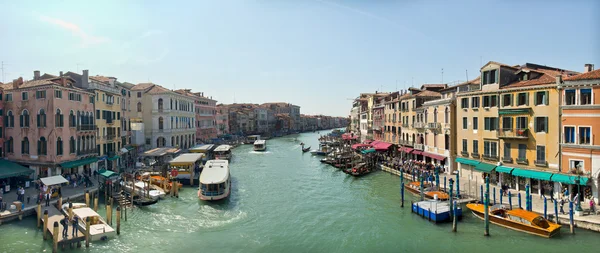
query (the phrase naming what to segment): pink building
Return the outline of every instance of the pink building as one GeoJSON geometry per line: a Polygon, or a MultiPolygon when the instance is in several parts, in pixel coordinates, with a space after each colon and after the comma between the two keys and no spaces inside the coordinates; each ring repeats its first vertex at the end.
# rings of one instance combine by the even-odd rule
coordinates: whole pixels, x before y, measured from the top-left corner
{"type": "Polygon", "coordinates": [[[4,140],[5,134],[4,129],[5,131],[4,118],[4,105],[3,101],[4,97],[3,83],[0,82],[0,157],[5,157],[4,150],[4,140]]]}
{"type": "Polygon", "coordinates": [[[95,146],[94,107],[93,94],[73,86],[74,79],[62,76],[43,79],[39,76],[39,71],[34,71],[34,80],[23,82],[22,77],[10,83],[2,85],[4,98],[5,126],[5,154],[8,159],[35,170],[34,178],[56,175],[66,172],[86,172],[96,168],[97,160],[95,146]]]}
{"type": "Polygon", "coordinates": [[[229,125],[229,107],[225,105],[221,104],[218,104],[216,108],[217,113],[216,116],[217,134],[218,136],[231,133],[230,132],[229,125]]]}
{"type": "Polygon", "coordinates": [[[218,101],[212,99],[212,97],[205,97],[203,92],[193,92],[189,89],[183,89],[181,90],[177,90],[178,93],[187,95],[194,98],[195,104],[196,128],[196,142],[198,143],[205,142],[213,138],[217,138],[216,113],[216,102],[218,101]]]}

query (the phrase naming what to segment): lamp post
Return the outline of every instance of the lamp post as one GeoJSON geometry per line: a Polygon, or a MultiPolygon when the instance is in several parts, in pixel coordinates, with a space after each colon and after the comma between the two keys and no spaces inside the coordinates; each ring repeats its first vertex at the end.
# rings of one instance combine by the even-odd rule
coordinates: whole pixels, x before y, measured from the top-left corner
{"type": "Polygon", "coordinates": [[[582,192],[581,194],[580,179],[581,175],[578,175],[577,180],[576,178],[575,182],[577,185],[578,190],[578,194],[576,206],[576,211],[581,212],[583,211],[581,207],[581,199],[583,196],[582,192]]]}

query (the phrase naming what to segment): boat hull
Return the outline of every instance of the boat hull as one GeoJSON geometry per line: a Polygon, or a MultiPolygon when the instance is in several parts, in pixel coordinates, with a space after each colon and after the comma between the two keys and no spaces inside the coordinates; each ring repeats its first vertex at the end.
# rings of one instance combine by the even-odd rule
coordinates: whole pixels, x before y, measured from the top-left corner
{"type": "MultiPolygon", "coordinates": [[[[489,221],[494,224],[500,226],[511,229],[523,232],[530,234],[548,238],[552,237],[559,233],[560,233],[560,226],[557,230],[549,231],[545,230],[519,223],[511,221],[507,219],[501,218],[491,214],[489,216],[489,221]]],[[[484,213],[470,208],[472,213],[477,217],[483,220],[485,220],[484,213]]]]}
{"type": "MultiPolygon", "coordinates": [[[[435,223],[451,221],[452,217],[447,203],[437,203],[441,206],[445,206],[443,208],[435,207],[433,211],[429,205],[419,204],[423,202],[412,203],[412,212],[417,214],[435,223]],[[437,212],[435,208],[439,208],[437,212]]],[[[462,219],[462,208],[458,207],[457,210],[457,219],[462,219]]]]}
{"type": "Polygon", "coordinates": [[[266,151],[267,148],[266,147],[260,148],[254,147],[254,151],[266,151]]]}
{"type": "Polygon", "coordinates": [[[199,199],[206,201],[216,201],[224,199],[228,197],[229,197],[231,188],[229,187],[228,187],[225,192],[224,194],[215,196],[208,196],[202,195],[201,190],[198,191],[198,195],[199,199]]]}

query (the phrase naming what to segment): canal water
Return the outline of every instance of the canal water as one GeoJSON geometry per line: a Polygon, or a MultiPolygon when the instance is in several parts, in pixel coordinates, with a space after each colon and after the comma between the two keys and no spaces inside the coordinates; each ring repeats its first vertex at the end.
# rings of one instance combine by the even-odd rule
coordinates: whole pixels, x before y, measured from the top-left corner
{"type": "MultiPolygon", "coordinates": [[[[233,186],[231,198],[214,204],[197,200],[196,189],[184,188],[179,199],[168,198],[152,206],[133,209],[128,214],[128,221],[122,221],[121,235],[107,242],[94,242],[89,249],[83,248],[77,251],[102,252],[343,252],[477,252],[554,252],[567,250],[573,252],[600,248],[599,233],[580,230],[574,235],[569,234],[568,226],[562,227],[562,234],[556,238],[546,239],[490,225],[490,237],[483,237],[483,222],[465,210],[465,218],[458,223],[458,233],[451,233],[451,224],[434,225],[410,212],[409,201],[413,198],[407,195],[406,208],[400,208],[399,177],[379,171],[361,178],[354,178],[341,172],[337,169],[320,163],[318,158],[302,152],[299,143],[304,142],[314,148],[318,146],[318,133],[307,133],[268,140],[268,151],[263,153],[253,152],[251,144],[235,148],[231,168],[233,186]]],[[[43,242],[41,231],[36,229],[35,218],[30,217],[20,222],[12,222],[0,226],[0,252],[51,252],[51,241],[43,242]]]]}

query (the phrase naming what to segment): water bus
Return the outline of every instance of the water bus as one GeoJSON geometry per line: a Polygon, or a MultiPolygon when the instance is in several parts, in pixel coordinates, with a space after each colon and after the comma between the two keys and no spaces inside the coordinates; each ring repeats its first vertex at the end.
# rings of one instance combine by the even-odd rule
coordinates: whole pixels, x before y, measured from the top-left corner
{"type": "Polygon", "coordinates": [[[218,200],[226,198],[230,195],[231,187],[231,180],[229,166],[229,162],[226,160],[209,160],[205,165],[205,167],[200,177],[200,188],[198,192],[198,197],[202,200],[218,200]]]}
{"type": "Polygon", "coordinates": [[[254,145],[254,151],[265,151],[267,149],[266,140],[256,140],[253,145],[254,145]]]}
{"type": "Polygon", "coordinates": [[[229,145],[223,144],[225,145],[219,145],[214,151],[215,159],[220,160],[226,160],[230,161],[232,157],[231,146],[229,145]]]}

